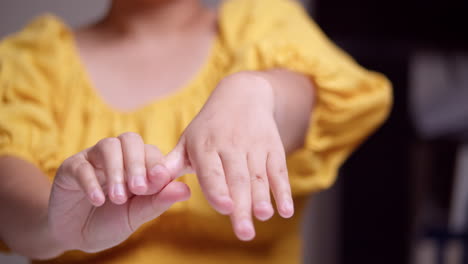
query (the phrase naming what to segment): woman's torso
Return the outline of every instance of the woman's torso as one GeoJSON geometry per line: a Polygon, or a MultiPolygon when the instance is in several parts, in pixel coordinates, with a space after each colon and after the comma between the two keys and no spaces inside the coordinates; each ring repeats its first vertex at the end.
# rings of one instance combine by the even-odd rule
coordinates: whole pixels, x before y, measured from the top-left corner
{"type": "MultiPolygon", "coordinates": [[[[147,98],[141,97],[139,101],[119,105],[120,98],[128,91],[123,91],[115,98],[110,97],[109,87],[98,87],[94,84],[112,84],[112,81],[99,79],[102,71],[92,71],[100,65],[113,64],[112,60],[108,61],[91,60],[94,51],[82,50],[69,32],[69,37],[61,44],[63,49],[69,49],[67,61],[70,71],[64,80],[58,94],[63,100],[57,103],[57,122],[60,126],[59,133],[57,160],[62,160],[82,150],[95,144],[102,138],[117,136],[122,133],[130,131],[140,134],[146,143],[158,146],[164,153],[168,153],[176,144],[183,130],[195,116],[219,81],[232,71],[233,59],[224,44],[221,35],[216,35],[205,46],[199,44],[199,60],[193,65],[200,64],[200,68],[193,73],[193,67],[187,67],[182,77],[185,81],[165,82],[171,87],[166,89],[158,84],[157,77],[175,73],[168,71],[164,71],[164,62],[157,67],[163,68],[161,72],[156,71],[153,75],[154,79],[140,82],[144,87],[131,87],[132,93],[138,93],[140,88],[147,92],[147,87],[153,84],[161,89],[147,98]]],[[[210,207],[201,190],[195,175],[187,175],[179,178],[191,188],[192,195],[190,200],[175,205],[167,212],[157,219],[143,226],[125,242],[115,248],[96,254],[85,254],[81,252],[69,252],[50,263],[96,262],[101,263],[151,263],[155,260],[159,260],[163,263],[219,263],[221,258],[226,263],[277,263],[294,262],[291,256],[299,257],[299,242],[297,236],[299,214],[293,219],[286,220],[276,216],[267,222],[256,222],[257,236],[253,242],[240,242],[233,233],[229,217],[220,215],[210,207]]],[[[123,59],[113,72],[113,68],[107,68],[105,75],[109,77],[116,76],[120,88],[127,82],[132,83],[124,77],[126,67],[135,67],[132,72],[147,71],[152,64],[127,63],[123,59]]],[[[54,177],[54,166],[47,175],[54,177]]],[[[295,201],[300,208],[302,200],[295,201]]]]}

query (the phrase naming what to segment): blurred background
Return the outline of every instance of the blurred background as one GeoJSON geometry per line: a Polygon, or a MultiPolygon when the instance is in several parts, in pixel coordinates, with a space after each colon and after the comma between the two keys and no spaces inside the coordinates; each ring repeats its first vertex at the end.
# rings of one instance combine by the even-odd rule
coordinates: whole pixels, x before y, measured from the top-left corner
{"type": "MultiPolygon", "coordinates": [[[[468,238],[467,234],[468,208],[468,0],[435,1],[373,0],[348,1],[340,0],[311,0],[302,2],[313,17],[332,40],[349,53],[363,66],[386,74],[394,85],[394,108],[386,124],[355,152],[342,168],[338,182],[330,189],[312,197],[304,223],[304,263],[339,264],[395,263],[410,264],[468,263],[468,238]]],[[[93,20],[100,16],[107,6],[107,1],[82,0],[78,1],[48,0],[0,0],[0,38],[18,30],[33,17],[45,12],[52,12],[62,17],[73,27],[93,20]]],[[[15,256],[0,255],[0,263],[11,264],[28,263],[25,259],[15,256]]],[[[206,2],[214,6],[218,1],[214,0],[206,2]]]]}

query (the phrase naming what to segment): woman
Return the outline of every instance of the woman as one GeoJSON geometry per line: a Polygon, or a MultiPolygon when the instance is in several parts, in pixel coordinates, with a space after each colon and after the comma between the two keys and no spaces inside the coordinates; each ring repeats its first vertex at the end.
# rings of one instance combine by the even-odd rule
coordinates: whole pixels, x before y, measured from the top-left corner
{"type": "Polygon", "coordinates": [[[1,202],[0,237],[7,247],[20,254],[51,263],[292,263],[300,262],[298,226],[304,202],[310,193],[330,186],[340,165],[354,148],[386,118],[391,100],[389,83],[382,75],[364,70],[327,40],[298,4],[285,0],[234,0],[225,2],[217,12],[207,9],[197,0],[114,0],[107,15],[98,23],[72,31],[57,18],[48,15],[37,19],[22,31],[4,40],[0,47],[0,154],[1,202]],[[274,215],[270,189],[273,195],[278,214],[274,215]]]}

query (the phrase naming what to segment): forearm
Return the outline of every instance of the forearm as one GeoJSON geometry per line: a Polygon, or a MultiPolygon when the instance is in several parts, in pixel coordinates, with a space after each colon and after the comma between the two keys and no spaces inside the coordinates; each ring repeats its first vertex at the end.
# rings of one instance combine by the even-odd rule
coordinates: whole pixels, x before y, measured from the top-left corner
{"type": "Polygon", "coordinates": [[[289,153],[303,146],[306,134],[310,124],[310,120],[314,104],[315,92],[315,88],[311,80],[301,74],[285,70],[276,69],[262,72],[259,73],[266,78],[270,84],[274,95],[274,115],[283,144],[287,153],[289,153]]]}
{"type": "Polygon", "coordinates": [[[0,238],[10,249],[19,254],[35,259],[45,259],[54,257],[62,253],[59,245],[50,235],[48,231],[47,210],[51,184],[45,175],[37,168],[25,161],[10,157],[0,157],[0,179],[3,183],[0,187],[0,210],[2,217],[0,217],[0,238]]]}

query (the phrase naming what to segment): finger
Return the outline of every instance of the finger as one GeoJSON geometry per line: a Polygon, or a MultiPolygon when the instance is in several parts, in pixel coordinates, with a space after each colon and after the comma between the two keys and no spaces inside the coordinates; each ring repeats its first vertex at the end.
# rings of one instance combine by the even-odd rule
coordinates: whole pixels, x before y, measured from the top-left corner
{"type": "Polygon", "coordinates": [[[81,159],[76,161],[74,165],[72,165],[73,169],[72,170],[72,175],[74,175],[81,189],[86,195],[91,204],[98,207],[105,203],[105,196],[97,179],[93,167],[89,162],[84,159],[81,159]]]}
{"type": "Polygon", "coordinates": [[[234,203],[233,213],[231,215],[231,219],[235,233],[240,240],[248,241],[253,239],[255,235],[255,231],[253,225],[252,216],[251,190],[249,173],[247,166],[246,155],[241,152],[226,152],[220,154],[231,196],[234,203]]]}
{"type": "Polygon", "coordinates": [[[159,194],[140,196],[134,196],[129,204],[129,225],[133,231],[143,224],[156,218],[170,208],[174,203],[186,200],[190,197],[190,190],[187,185],[181,182],[170,182],[159,194]]]}
{"type": "Polygon", "coordinates": [[[127,198],[125,183],[123,172],[123,160],[122,149],[119,138],[107,138],[98,142],[95,147],[92,148],[88,154],[91,162],[95,167],[104,171],[108,188],[108,195],[111,201],[117,204],[122,204],[126,202],[127,198]]]}
{"type": "Polygon", "coordinates": [[[190,154],[202,191],[212,207],[220,213],[226,215],[231,213],[233,209],[233,202],[230,195],[220,157],[217,152],[212,151],[208,152],[203,151],[201,147],[197,147],[190,154]]]}
{"type": "Polygon", "coordinates": [[[151,195],[159,192],[172,180],[170,174],[168,170],[164,165],[164,156],[157,147],[152,145],[147,144],[143,147],[145,147],[145,160],[147,170],[148,188],[146,195],[151,195]]]}
{"type": "Polygon", "coordinates": [[[266,170],[266,166],[267,158],[265,154],[254,152],[248,153],[247,159],[251,182],[251,190],[253,210],[255,217],[261,221],[265,221],[272,217],[274,211],[271,203],[269,183],[266,170]]]}
{"type": "Polygon", "coordinates": [[[169,171],[173,180],[185,174],[189,173],[193,173],[187,153],[186,149],[185,138],[186,137],[182,136],[175,148],[167,155],[165,161],[164,165],[169,171]]]}
{"type": "Polygon", "coordinates": [[[123,160],[127,185],[132,193],[136,195],[141,195],[146,193],[147,189],[146,171],[145,162],[145,145],[140,135],[130,132],[122,134],[118,137],[120,141],[122,149],[123,160]]]}
{"type": "Polygon", "coordinates": [[[267,171],[268,177],[272,192],[276,202],[278,212],[282,217],[287,218],[291,217],[294,213],[294,209],[293,202],[287,169],[286,160],[283,152],[278,151],[268,153],[267,166],[267,171]]]}

